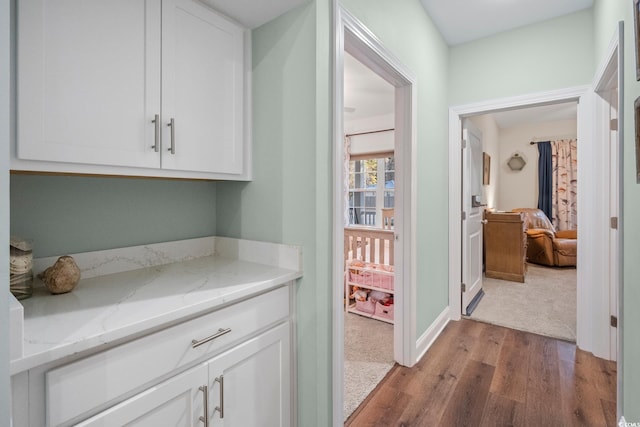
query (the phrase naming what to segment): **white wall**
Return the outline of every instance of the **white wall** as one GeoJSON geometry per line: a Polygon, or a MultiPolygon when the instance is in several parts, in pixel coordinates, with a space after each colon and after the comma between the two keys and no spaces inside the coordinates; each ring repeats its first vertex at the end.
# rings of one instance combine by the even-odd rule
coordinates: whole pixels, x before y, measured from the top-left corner
{"type": "Polygon", "coordinates": [[[490,174],[489,185],[483,185],[482,192],[483,202],[487,204],[487,208],[493,209],[497,209],[498,194],[500,183],[498,171],[499,161],[499,134],[500,130],[492,114],[485,115],[477,116],[470,118],[473,123],[482,133],[483,151],[487,153],[490,157],[490,174]]]}
{"type": "Polygon", "coordinates": [[[394,115],[393,113],[357,119],[350,119],[349,113],[345,113],[344,120],[344,130],[345,134],[373,131],[394,128],[394,115]]]}
{"type": "MultiPolygon", "coordinates": [[[[499,161],[495,165],[498,171],[499,187],[497,209],[502,210],[509,210],[524,207],[537,207],[538,195],[538,147],[529,143],[535,138],[560,136],[564,137],[575,136],[577,132],[577,120],[564,120],[551,122],[525,124],[509,128],[500,129],[499,136],[499,161]],[[512,171],[506,164],[514,153],[519,153],[527,163],[521,171],[512,171]]],[[[580,145],[578,140],[578,150],[580,145]]]]}

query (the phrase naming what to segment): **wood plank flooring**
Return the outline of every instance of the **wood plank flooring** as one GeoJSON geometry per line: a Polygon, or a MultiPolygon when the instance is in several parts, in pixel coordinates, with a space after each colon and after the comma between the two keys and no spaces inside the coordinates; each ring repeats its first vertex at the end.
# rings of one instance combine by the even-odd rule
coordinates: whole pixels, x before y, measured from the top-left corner
{"type": "Polygon", "coordinates": [[[576,348],[574,344],[537,335],[465,319],[455,322],[450,322],[420,362],[410,369],[396,365],[379,385],[346,422],[345,426],[452,426],[522,426],[526,427],[579,426],[616,426],[616,364],[593,356],[576,348]]]}

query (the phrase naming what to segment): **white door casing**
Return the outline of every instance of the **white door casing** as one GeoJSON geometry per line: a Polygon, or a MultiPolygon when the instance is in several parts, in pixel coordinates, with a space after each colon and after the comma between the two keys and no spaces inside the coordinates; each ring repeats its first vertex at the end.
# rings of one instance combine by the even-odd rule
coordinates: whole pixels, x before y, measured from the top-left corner
{"type": "Polygon", "coordinates": [[[464,119],[462,123],[462,207],[463,215],[461,224],[462,228],[462,274],[464,286],[462,292],[462,309],[465,315],[469,315],[468,307],[481,290],[483,274],[482,264],[483,242],[483,225],[482,225],[484,205],[482,198],[483,149],[481,132],[477,129],[469,119],[464,119]]]}
{"type": "MultiPolygon", "coordinates": [[[[617,361],[617,420],[622,416],[623,388],[622,335],[624,308],[622,297],[622,271],[624,259],[623,248],[623,235],[624,222],[622,205],[623,183],[623,167],[624,95],[624,68],[623,64],[624,40],[624,23],[620,21],[608,47],[607,52],[595,75],[593,86],[596,94],[594,101],[595,105],[595,131],[602,143],[600,153],[605,162],[602,176],[606,193],[602,198],[603,219],[609,227],[603,238],[602,258],[609,260],[608,271],[603,276],[603,283],[608,283],[608,287],[603,287],[599,296],[606,301],[608,296],[608,311],[603,306],[603,313],[617,318],[617,327],[608,325],[608,358],[617,361]],[[612,224],[611,218],[617,218],[612,224]]],[[[606,346],[607,342],[603,342],[603,351],[606,346]]]]}
{"type": "MultiPolygon", "coordinates": [[[[462,118],[473,115],[526,107],[573,101],[579,101],[578,116],[578,135],[584,143],[588,143],[592,137],[589,125],[592,121],[588,112],[588,108],[579,108],[584,100],[592,89],[588,86],[570,88],[493,100],[452,107],[449,110],[449,194],[453,196],[449,200],[449,303],[452,320],[460,320],[462,312],[461,288],[462,278],[462,230],[460,226],[462,215],[461,205],[462,187],[462,150],[461,146],[462,118]]],[[[579,228],[583,222],[586,227],[591,226],[591,222],[584,222],[585,209],[578,211],[578,218],[579,228]]],[[[585,242],[578,239],[578,252],[585,246],[585,242]]],[[[578,273],[580,277],[580,269],[585,267],[585,263],[578,263],[578,273]]],[[[592,197],[591,193],[583,192],[582,197],[592,197]]],[[[583,290],[578,288],[579,297],[583,290]]],[[[581,172],[586,173],[583,167],[581,172]]]]}
{"type": "Polygon", "coordinates": [[[395,87],[395,118],[394,147],[396,167],[395,222],[395,281],[396,285],[394,302],[395,306],[394,329],[394,359],[404,366],[413,366],[420,352],[417,346],[416,333],[416,241],[413,235],[417,225],[416,200],[417,168],[415,155],[416,150],[417,96],[416,78],[359,20],[341,7],[335,7],[335,24],[333,108],[334,127],[333,132],[333,267],[332,272],[333,306],[333,425],[343,425],[343,372],[344,350],[343,216],[344,210],[343,199],[343,125],[344,97],[343,79],[345,50],[395,87]]]}
{"type": "MultiPolygon", "coordinates": [[[[494,100],[450,108],[450,163],[450,194],[461,194],[461,159],[460,138],[462,118],[475,114],[563,102],[578,101],[578,138],[580,146],[578,163],[584,166],[578,169],[578,180],[580,187],[591,191],[578,191],[578,229],[590,232],[579,232],[577,276],[579,285],[577,289],[577,344],[582,350],[593,352],[596,356],[605,358],[609,356],[610,340],[609,313],[609,286],[603,288],[602,284],[609,281],[609,252],[603,253],[603,245],[608,247],[609,225],[609,199],[602,196],[608,191],[608,175],[603,173],[605,158],[601,144],[596,147],[594,123],[596,116],[596,96],[592,85],[494,100]]],[[[450,218],[450,288],[451,318],[460,318],[462,311],[460,299],[461,267],[461,229],[458,225],[461,219],[460,200],[453,196],[449,206],[450,218]]],[[[624,224],[620,218],[619,227],[624,224]]],[[[618,116],[623,117],[619,109],[618,116]]],[[[618,361],[620,356],[618,345],[618,361]]]]}

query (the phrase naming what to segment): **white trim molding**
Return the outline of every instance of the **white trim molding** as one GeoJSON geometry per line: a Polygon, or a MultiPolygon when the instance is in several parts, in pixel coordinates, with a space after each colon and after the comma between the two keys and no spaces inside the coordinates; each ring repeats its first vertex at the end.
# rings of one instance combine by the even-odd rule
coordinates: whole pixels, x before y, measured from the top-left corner
{"type": "Polygon", "coordinates": [[[618,231],[605,230],[605,238],[607,233],[613,233],[613,238],[604,240],[602,257],[612,259],[608,271],[603,272],[603,282],[609,283],[608,289],[602,289],[600,299],[609,300],[612,314],[602,310],[605,316],[618,315],[617,328],[609,327],[609,358],[617,361],[617,417],[623,422],[623,385],[624,379],[623,350],[624,306],[622,282],[624,257],[624,234],[623,195],[624,189],[623,158],[625,102],[624,95],[624,22],[620,20],[597,70],[592,84],[595,92],[599,96],[594,97],[595,105],[595,115],[594,124],[597,137],[603,141],[609,141],[611,134],[609,123],[611,118],[610,111],[615,108],[617,120],[617,158],[613,159],[608,144],[601,144],[600,151],[602,158],[610,161],[604,165],[602,177],[603,182],[612,181],[617,189],[617,198],[610,198],[610,194],[604,194],[600,207],[605,222],[608,223],[608,216],[618,216],[618,231]]]}
{"type": "Polygon", "coordinates": [[[462,207],[460,198],[462,181],[461,157],[462,153],[461,143],[462,123],[463,117],[511,109],[529,107],[552,104],[561,102],[578,101],[582,96],[591,91],[590,85],[535,93],[450,107],[449,112],[449,217],[449,303],[451,311],[451,320],[457,320],[461,319],[461,284],[462,280],[461,271],[461,241],[462,237],[460,228],[462,207]]]}
{"type": "Polygon", "coordinates": [[[418,339],[416,343],[416,354],[418,355],[416,361],[419,361],[425,354],[441,333],[447,325],[451,319],[450,312],[450,307],[446,307],[442,312],[422,335],[418,339]]]}
{"type": "Polygon", "coordinates": [[[333,266],[332,271],[333,285],[333,386],[333,425],[343,425],[344,320],[343,251],[343,221],[344,203],[342,193],[343,157],[343,94],[344,52],[347,52],[395,87],[395,119],[394,146],[396,166],[395,225],[396,242],[395,247],[395,283],[403,283],[395,291],[394,357],[397,362],[406,366],[412,366],[417,361],[416,346],[416,240],[413,234],[417,224],[417,166],[414,154],[417,149],[417,80],[414,74],[401,63],[364,24],[342,7],[334,3],[334,31],[333,118],[334,123],[333,142],[333,266]]]}

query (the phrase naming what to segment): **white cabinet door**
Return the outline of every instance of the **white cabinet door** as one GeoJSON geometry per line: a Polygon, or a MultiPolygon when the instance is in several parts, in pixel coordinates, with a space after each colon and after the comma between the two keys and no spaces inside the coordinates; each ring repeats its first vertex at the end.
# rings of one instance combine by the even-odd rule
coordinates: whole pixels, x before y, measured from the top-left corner
{"type": "Polygon", "coordinates": [[[193,0],[163,0],[162,89],[163,134],[162,139],[163,150],[162,169],[239,174],[243,173],[243,149],[244,33],[243,29],[193,0]]]}
{"type": "Polygon", "coordinates": [[[22,159],[75,163],[159,168],[160,155],[154,151],[154,116],[160,113],[161,0],[30,0],[17,2],[18,8],[18,134],[17,158],[22,159]]]}
{"type": "Polygon", "coordinates": [[[252,427],[289,426],[291,422],[290,385],[290,348],[289,327],[288,323],[279,326],[230,350],[209,362],[209,413],[211,426],[240,427],[252,427]]]}
{"type": "Polygon", "coordinates": [[[204,417],[204,399],[207,393],[202,387],[206,387],[207,371],[206,365],[199,365],[141,393],[77,425],[94,427],[103,426],[142,426],[155,427],[159,426],[186,427],[195,427],[202,424],[200,417],[204,417]]]}

